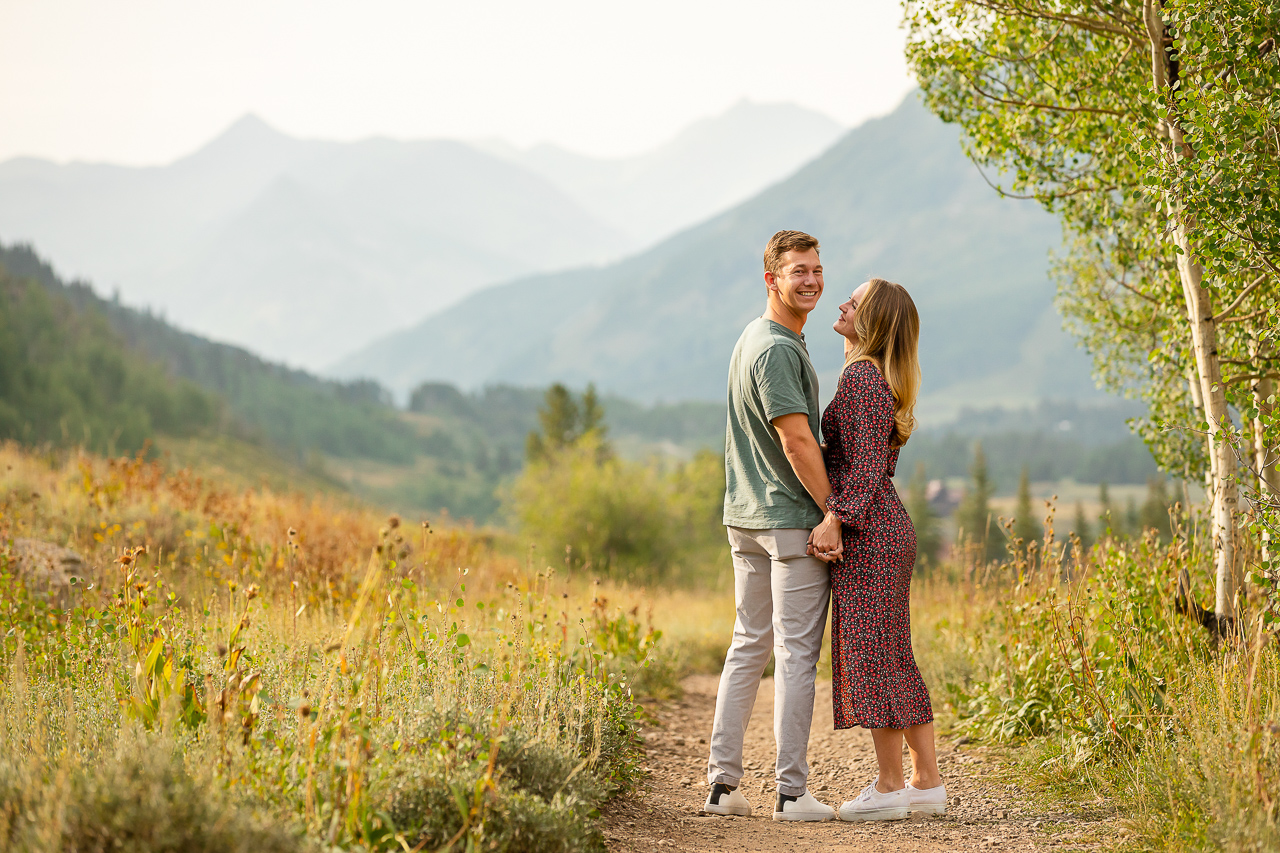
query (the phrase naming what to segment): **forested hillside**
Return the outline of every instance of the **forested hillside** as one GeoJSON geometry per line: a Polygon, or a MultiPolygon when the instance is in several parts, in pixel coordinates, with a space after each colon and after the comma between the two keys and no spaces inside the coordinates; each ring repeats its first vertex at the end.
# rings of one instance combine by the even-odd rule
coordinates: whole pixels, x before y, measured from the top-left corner
{"type": "MultiPolygon", "coordinates": [[[[238,347],[216,343],[174,327],[163,318],[100,297],[84,282],[65,283],[29,246],[0,246],[4,306],[0,319],[0,436],[29,443],[80,444],[106,452],[135,452],[147,439],[184,438],[197,443],[167,446],[188,460],[204,457],[248,472],[266,456],[295,469],[388,505],[423,510],[447,509],[455,515],[487,521],[498,508],[497,485],[523,467],[525,437],[536,425],[542,390],[495,386],[465,395],[450,385],[427,385],[414,395],[408,412],[393,406],[389,394],[373,381],[337,382],[272,363],[238,347]]],[[[622,399],[607,399],[608,422],[622,450],[635,454],[687,455],[696,447],[716,447],[723,439],[723,405],[707,403],[646,407],[622,399]]]]}
{"type": "Polygon", "coordinates": [[[186,381],[175,381],[156,365],[123,347],[121,338],[99,311],[77,310],[68,295],[0,266],[0,437],[30,444],[74,442],[101,452],[134,452],[158,432],[184,436],[219,427],[224,409],[219,399],[186,381]]]}

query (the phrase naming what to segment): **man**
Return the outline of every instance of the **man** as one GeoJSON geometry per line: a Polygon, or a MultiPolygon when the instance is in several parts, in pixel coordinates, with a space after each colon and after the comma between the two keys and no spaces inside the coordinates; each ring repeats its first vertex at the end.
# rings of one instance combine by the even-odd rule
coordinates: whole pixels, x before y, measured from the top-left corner
{"type": "MultiPolygon", "coordinates": [[[[728,527],[735,575],[736,624],[720,681],[708,765],[709,796],[703,811],[713,814],[749,815],[752,808],[741,792],[743,742],[761,677],[772,650],[775,656],[776,820],[830,821],[835,811],[807,793],[807,747],[814,702],[816,669],[826,621],[830,581],[826,563],[808,554],[810,530],[824,519],[822,509],[831,491],[818,438],[820,417],[817,380],[801,330],[824,290],[818,240],[799,231],[779,231],[769,241],[764,256],[767,311],[747,326],[733,350],[729,371],[724,524],[728,527]]],[[[841,552],[838,535],[830,541],[814,542],[814,550],[836,560],[841,552]]]]}

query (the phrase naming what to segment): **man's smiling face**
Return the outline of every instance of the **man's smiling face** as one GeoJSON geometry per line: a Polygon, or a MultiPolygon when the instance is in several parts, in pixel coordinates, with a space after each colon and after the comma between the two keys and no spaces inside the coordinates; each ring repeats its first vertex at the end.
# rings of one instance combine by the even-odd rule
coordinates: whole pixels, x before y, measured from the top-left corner
{"type": "Polygon", "coordinates": [[[799,317],[804,317],[814,309],[823,291],[823,270],[818,253],[815,249],[802,251],[789,251],[783,254],[776,273],[766,272],[766,284],[785,308],[799,317]]]}

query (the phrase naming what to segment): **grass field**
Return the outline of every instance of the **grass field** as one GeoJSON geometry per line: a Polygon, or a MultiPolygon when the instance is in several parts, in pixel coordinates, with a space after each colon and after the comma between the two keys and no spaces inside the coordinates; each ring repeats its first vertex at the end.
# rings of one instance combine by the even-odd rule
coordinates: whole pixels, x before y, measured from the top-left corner
{"type": "Polygon", "coordinates": [[[633,684],[661,692],[672,683],[649,663],[657,635],[636,616],[592,598],[590,584],[564,582],[497,553],[484,536],[377,517],[370,510],[259,489],[231,488],[143,461],[24,453],[9,445],[0,454],[4,556],[0,601],[5,623],[0,707],[0,846],[13,850],[600,849],[593,814],[605,798],[632,785],[638,775],[633,684]],[[84,558],[73,581],[22,564],[30,539],[69,546],[84,558]]]}
{"type": "MultiPolygon", "coordinates": [[[[641,778],[642,751],[635,734],[640,700],[675,697],[683,672],[717,672],[733,623],[731,576],[724,555],[677,581],[613,580],[548,566],[535,550],[508,533],[432,526],[428,520],[389,518],[343,497],[278,491],[231,471],[205,477],[140,459],[107,460],[72,452],[31,452],[9,444],[0,449],[0,608],[6,629],[0,649],[0,847],[16,850],[600,850],[598,810],[641,778]],[[32,560],[33,540],[74,550],[81,563],[32,560]]],[[[1127,816],[1135,850],[1276,849],[1280,778],[1280,667],[1271,630],[1249,621],[1242,641],[1216,644],[1175,607],[1176,575],[1186,569],[1204,598],[1207,558],[1194,538],[1104,540],[1088,555],[1075,554],[1049,530],[1045,541],[990,566],[957,557],[913,581],[915,650],[945,730],[1000,746],[1023,779],[1050,801],[1104,798],[1127,816]]]]}

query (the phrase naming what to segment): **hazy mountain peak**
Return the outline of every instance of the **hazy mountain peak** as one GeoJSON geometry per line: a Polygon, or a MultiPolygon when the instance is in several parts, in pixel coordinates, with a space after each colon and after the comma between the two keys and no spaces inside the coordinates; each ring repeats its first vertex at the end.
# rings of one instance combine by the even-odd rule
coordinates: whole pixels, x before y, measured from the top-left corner
{"type": "Polygon", "coordinates": [[[691,142],[720,142],[726,134],[741,133],[794,136],[798,134],[817,134],[832,141],[845,130],[844,126],[823,113],[789,102],[759,102],[743,98],[718,115],[701,119],[688,126],[669,142],[657,149],[648,156],[660,155],[663,150],[691,142]]]}
{"type": "Polygon", "coordinates": [[[251,164],[264,165],[264,160],[273,168],[281,167],[290,156],[307,147],[327,143],[309,143],[290,136],[278,130],[254,113],[246,113],[211,140],[191,154],[176,161],[173,165],[180,168],[193,166],[202,168],[211,166],[235,169],[247,167],[251,164]]]}
{"type": "Polygon", "coordinates": [[[709,218],[792,173],[833,144],[846,129],[826,115],[792,103],[763,103],[743,99],[719,114],[697,120],[659,147],[637,156],[607,159],[584,156],[550,144],[537,145],[519,155],[519,161],[556,184],[581,205],[603,218],[641,244],[650,244],[696,222],[709,218]]]}

